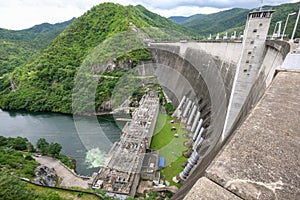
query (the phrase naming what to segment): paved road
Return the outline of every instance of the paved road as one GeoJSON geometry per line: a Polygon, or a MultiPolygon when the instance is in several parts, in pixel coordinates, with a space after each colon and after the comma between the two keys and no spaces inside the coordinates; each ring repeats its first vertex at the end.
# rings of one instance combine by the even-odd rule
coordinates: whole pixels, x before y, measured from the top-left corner
{"type": "Polygon", "coordinates": [[[76,176],[62,165],[58,160],[50,157],[44,156],[40,156],[42,157],[34,157],[36,161],[43,165],[45,165],[49,167],[50,168],[54,168],[56,173],[59,178],[59,185],[63,186],[72,187],[77,187],[88,188],[88,180],[84,180],[76,176]]]}

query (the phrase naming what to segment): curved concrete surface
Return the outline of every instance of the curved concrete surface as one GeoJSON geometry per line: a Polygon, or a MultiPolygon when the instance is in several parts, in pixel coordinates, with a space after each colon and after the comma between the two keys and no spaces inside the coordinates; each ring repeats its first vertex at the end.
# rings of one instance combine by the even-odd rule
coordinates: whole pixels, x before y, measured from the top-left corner
{"type": "MultiPolygon", "coordinates": [[[[299,107],[300,97],[299,93],[300,87],[300,73],[290,72],[279,72],[261,100],[244,122],[235,132],[232,139],[229,142],[214,160],[206,171],[206,176],[210,182],[217,183],[218,187],[215,187],[210,190],[210,194],[214,195],[218,195],[220,189],[227,192],[229,191],[239,197],[243,199],[300,199],[300,166],[299,162],[300,158],[300,133],[300,105],[299,107]]],[[[203,188],[201,192],[206,193],[207,189],[203,188]]]]}
{"type": "MultiPolygon", "coordinates": [[[[198,179],[203,176],[205,170],[226,141],[220,141],[219,139],[222,132],[224,124],[235,71],[240,54],[241,47],[241,43],[231,42],[222,43],[218,42],[189,42],[185,43],[161,43],[151,44],[149,48],[157,65],[157,74],[159,83],[167,88],[166,92],[176,107],[184,95],[196,102],[198,102],[198,106],[205,101],[211,111],[211,122],[207,137],[200,151],[201,155],[200,160],[190,176],[179,191],[173,198],[176,199],[183,199],[186,194],[198,179]],[[175,75],[176,73],[181,75],[175,75]]],[[[262,96],[274,77],[275,71],[283,62],[286,55],[289,51],[289,45],[281,41],[267,41],[261,65],[261,69],[257,78],[241,111],[236,119],[232,130],[238,127],[262,96]]]]}

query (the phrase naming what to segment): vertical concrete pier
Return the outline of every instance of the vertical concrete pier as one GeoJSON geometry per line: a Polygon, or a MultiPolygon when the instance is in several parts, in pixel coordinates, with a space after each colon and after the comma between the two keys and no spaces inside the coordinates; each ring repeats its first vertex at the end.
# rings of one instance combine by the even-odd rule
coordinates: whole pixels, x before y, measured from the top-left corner
{"type": "Polygon", "coordinates": [[[242,107],[244,104],[254,83],[258,77],[263,59],[263,53],[265,50],[265,45],[268,32],[274,10],[261,10],[257,11],[249,12],[244,33],[242,52],[237,68],[233,84],[233,86],[228,106],[226,118],[222,135],[223,140],[229,135],[232,127],[237,119],[242,107]]]}

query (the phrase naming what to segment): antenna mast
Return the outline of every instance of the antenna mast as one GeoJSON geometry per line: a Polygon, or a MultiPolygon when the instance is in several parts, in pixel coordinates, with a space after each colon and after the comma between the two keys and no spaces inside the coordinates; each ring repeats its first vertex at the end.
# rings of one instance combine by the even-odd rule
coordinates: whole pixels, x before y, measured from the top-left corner
{"type": "Polygon", "coordinates": [[[261,12],[263,5],[263,1],[265,0],[260,0],[260,9],[259,9],[261,12]]]}

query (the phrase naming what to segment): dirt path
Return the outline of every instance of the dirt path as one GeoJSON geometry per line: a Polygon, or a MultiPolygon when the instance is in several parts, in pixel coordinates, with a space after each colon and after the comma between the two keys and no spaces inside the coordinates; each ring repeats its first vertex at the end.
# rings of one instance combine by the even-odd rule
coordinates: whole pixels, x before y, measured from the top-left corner
{"type": "Polygon", "coordinates": [[[50,168],[54,168],[56,173],[59,178],[59,185],[64,186],[73,187],[77,187],[88,188],[88,180],[84,180],[81,178],[76,176],[71,172],[56,159],[49,157],[45,156],[41,156],[39,157],[34,157],[36,161],[43,165],[45,165],[49,167],[50,168]]]}

